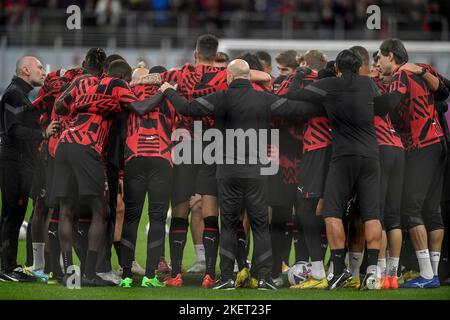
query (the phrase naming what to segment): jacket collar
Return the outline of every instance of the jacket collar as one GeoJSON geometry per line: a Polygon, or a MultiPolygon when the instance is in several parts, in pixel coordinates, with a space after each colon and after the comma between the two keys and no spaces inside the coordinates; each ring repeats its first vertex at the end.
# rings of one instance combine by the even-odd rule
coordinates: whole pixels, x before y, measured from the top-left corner
{"type": "Polygon", "coordinates": [[[28,94],[32,89],[33,91],[33,86],[32,86],[28,83],[19,77],[15,76],[14,76],[12,80],[12,84],[16,85],[18,87],[26,94],[28,94]]]}
{"type": "Polygon", "coordinates": [[[246,79],[235,79],[229,84],[229,88],[237,88],[248,87],[252,87],[252,85],[250,81],[246,79]]]}

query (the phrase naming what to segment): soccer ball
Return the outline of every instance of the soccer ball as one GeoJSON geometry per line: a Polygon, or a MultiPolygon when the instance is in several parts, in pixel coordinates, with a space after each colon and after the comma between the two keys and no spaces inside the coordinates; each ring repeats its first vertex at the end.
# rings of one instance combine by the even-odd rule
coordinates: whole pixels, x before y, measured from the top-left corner
{"type": "Polygon", "coordinates": [[[372,275],[367,278],[366,285],[366,287],[370,290],[379,290],[381,287],[381,279],[375,274],[372,275]]]}
{"type": "Polygon", "coordinates": [[[28,223],[25,221],[24,220],[20,228],[19,235],[19,240],[26,240],[27,231],[28,223]]]}
{"type": "Polygon", "coordinates": [[[309,263],[302,261],[296,263],[291,267],[290,268],[288,272],[288,280],[291,285],[295,285],[303,282],[307,280],[312,271],[311,265],[309,263]]]}

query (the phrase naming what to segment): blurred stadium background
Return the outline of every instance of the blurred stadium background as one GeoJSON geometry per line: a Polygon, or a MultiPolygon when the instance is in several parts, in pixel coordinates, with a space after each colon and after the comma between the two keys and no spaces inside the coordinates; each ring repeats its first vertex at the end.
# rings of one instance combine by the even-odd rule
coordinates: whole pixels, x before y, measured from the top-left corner
{"type": "Polygon", "coordinates": [[[162,65],[171,68],[193,60],[192,53],[196,37],[200,34],[208,32],[217,35],[221,40],[220,50],[227,52],[232,57],[244,50],[266,50],[274,56],[283,50],[292,49],[302,51],[313,48],[323,50],[331,60],[342,49],[357,44],[365,44],[370,51],[375,51],[383,38],[395,37],[404,40],[413,62],[425,62],[437,67],[443,75],[450,75],[450,1],[445,0],[140,0],[0,0],[0,95],[14,72],[16,58],[25,54],[33,54],[39,57],[48,69],[66,68],[80,64],[87,49],[96,46],[104,47],[107,53],[120,53],[134,66],[139,61],[144,61],[149,65],[162,65]],[[65,9],[74,3],[82,9],[81,30],[67,30],[66,21],[69,16],[65,9]],[[381,7],[381,30],[370,30],[366,27],[367,7],[373,3],[381,7]]]}

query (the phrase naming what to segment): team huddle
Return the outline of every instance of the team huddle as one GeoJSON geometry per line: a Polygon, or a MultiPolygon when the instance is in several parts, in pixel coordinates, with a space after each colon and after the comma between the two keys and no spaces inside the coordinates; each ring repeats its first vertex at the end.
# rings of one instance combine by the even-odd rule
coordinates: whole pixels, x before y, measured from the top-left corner
{"type": "MultiPolygon", "coordinates": [[[[285,286],[282,273],[286,271],[293,239],[296,264],[291,267],[288,278],[292,289],[338,289],[344,287],[364,289],[434,288],[441,286],[438,267],[442,256],[448,257],[447,237],[450,194],[450,135],[445,115],[450,82],[429,65],[408,63],[408,54],[400,39],[386,39],[372,56],[360,45],[341,51],[333,62],[317,49],[299,54],[291,49],[276,56],[280,77],[271,77],[271,56],[264,51],[244,53],[231,62],[226,54],[218,52],[218,39],[209,34],[198,37],[194,53],[195,63],[169,70],[162,66],[132,68],[123,57],[95,48],[89,50],[81,67],[45,73],[39,60],[29,55],[18,60],[16,74],[0,101],[0,185],[2,196],[1,233],[1,281],[57,281],[67,286],[73,277],[73,249],[80,262],[82,286],[135,286],[134,275],[141,275],[141,287],[183,287],[183,255],[190,226],[197,260],[188,272],[203,273],[202,287],[228,291],[240,287],[273,290],[285,286]],[[274,175],[261,175],[263,164],[250,162],[252,155],[261,153],[257,146],[246,144],[244,154],[224,151],[222,163],[198,162],[196,152],[181,155],[190,161],[176,162],[175,148],[179,142],[193,146],[201,139],[193,127],[201,121],[202,130],[277,130],[279,141],[270,143],[265,155],[280,168],[274,175]],[[27,268],[17,265],[18,235],[27,207],[28,198],[33,199],[33,212],[27,239],[27,268]],[[145,268],[140,267],[135,258],[139,224],[147,196],[149,220],[145,268]],[[165,261],[166,222],[169,226],[170,267],[165,261]],[[119,273],[112,270],[111,258],[113,246],[120,265],[119,273]],[[40,87],[36,100],[30,101],[27,94],[35,87],[40,87]],[[248,260],[251,238],[253,245],[252,258],[248,260]],[[218,260],[221,276],[215,275],[218,260]]],[[[202,139],[200,152],[208,148],[202,139]]],[[[226,147],[232,142],[224,138],[226,147]]]]}

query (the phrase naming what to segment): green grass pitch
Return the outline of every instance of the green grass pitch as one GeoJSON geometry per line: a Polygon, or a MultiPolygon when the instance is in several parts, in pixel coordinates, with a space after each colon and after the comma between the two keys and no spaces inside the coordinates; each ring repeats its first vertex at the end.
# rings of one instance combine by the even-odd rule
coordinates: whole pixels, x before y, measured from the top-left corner
{"type": "MultiPolygon", "coordinates": [[[[48,285],[37,283],[0,283],[0,300],[32,299],[93,300],[97,299],[130,300],[147,300],[168,299],[191,300],[201,299],[240,300],[264,299],[271,300],[302,300],[306,299],[323,300],[348,299],[355,300],[389,300],[393,299],[408,300],[415,299],[450,300],[450,287],[443,287],[436,289],[411,290],[371,291],[360,292],[352,289],[344,289],[334,292],[330,292],[323,290],[294,290],[286,288],[275,291],[262,291],[247,289],[240,289],[232,291],[216,291],[200,288],[201,275],[184,274],[185,286],[181,288],[169,288],[151,289],[139,287],[140,279],[135,279],[134,283],[136,287],[129,289],[124,289],[116,287],[100,288],[82,288],[78,290],[70,290],[60,285],[48,285]]],[[[136,253],[136,258],[141,265],[145,265],[146,236],[145,229],[148,219],[145,206],[140,225],[136,253]]],[[[189,236],[184,255],[183,267],[187,270],[194,262],[195,256],[191,238],[189,236]]],[[[25,263],[25,241],[20,241],[18,263],[25,263]]],[[[113,252],[113,265],[117,268],[117,260],[113,252]]],[[[166,255],[170,254],[166,240],[166,255]]],[[[30,215],[31,202],[26,216],[30,215]]]]}

